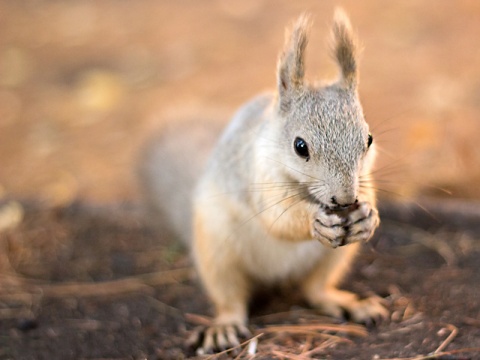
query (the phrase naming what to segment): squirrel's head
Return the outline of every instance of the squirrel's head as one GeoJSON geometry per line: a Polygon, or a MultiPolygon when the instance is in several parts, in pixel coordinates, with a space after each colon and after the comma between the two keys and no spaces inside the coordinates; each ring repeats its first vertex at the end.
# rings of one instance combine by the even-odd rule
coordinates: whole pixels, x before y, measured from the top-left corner
{"type": "Polygon", "coordinates": [[[309,194],[310,200],[328,206],[344,206],[352,204],[357,200],[361,174],[368,176],[373,160],[372,138],[369,131],[357,93],[358,79],[356,50],[356,40],[347,17],[342,10],[336,10],[333,28],[333,51],[334,57],[340,68],[340,77],[335,83],[325,86],[315,86],[304,83],[304,53],[307,42],[308,18],[304,16],[300,17],[287,37],[286,46],[279,59],[277,77],[278,94],[275,111],[277,112],[276,119],[282,123],[281,129],[283,141],[282,155],[287,157],[283,159],[288,165],[285,169],[289,178],[304,185],[309,194]]]}

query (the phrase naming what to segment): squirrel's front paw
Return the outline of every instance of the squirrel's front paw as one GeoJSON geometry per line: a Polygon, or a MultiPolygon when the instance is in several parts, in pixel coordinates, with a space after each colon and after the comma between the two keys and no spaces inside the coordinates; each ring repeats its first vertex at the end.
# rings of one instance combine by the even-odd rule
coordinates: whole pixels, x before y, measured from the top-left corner
{"type": "Polygon", "coordinates": [[[368,241],[371,237],[378,226],[380,222],[377,209],[373,207],[367,202],[360,202],[358,208],[348,214],[347,223],[347,235],[348,243],[351,243],[361,241],[368,241]]]}
{"type": "Polygon", "coordinates": [[[317,213],[313,223],[312,234],[314,238],[319,240],[324,244],[334,248],[359,241],[367,241],[372,235],[379,223],[378,211],[367,202],[356,203],[350,210],[335,211],[335,210],[321,208],[317,213]]]}
{"type": "Polygon", "coordinates": [[[316,217],[314,220],[312,232],[313,237],[321,242],[325,245],[335,248],[339,246],[346,245],[345,240],[347,233],[347,219],[342,217],[335,213],[327,213],[324,209],[320,209],[317,213],[316,217]]]}

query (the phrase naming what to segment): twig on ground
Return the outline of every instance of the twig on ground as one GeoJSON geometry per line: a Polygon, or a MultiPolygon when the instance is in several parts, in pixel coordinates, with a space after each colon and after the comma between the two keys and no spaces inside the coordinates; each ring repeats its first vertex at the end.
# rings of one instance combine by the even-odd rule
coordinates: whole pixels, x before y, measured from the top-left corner
{"type": "Polygon", "coordinates": [[[468,317],[464,317],[463,319],[463,323],[465,323],[467,325],[476,327],[480,327],[480,320],[468,317]]]}
{"type": "Polygon", "coordinates": [[[364,326],[348,324],[343,325],[329,324],[314,324],[312,325],[280,325],[268,326],[264,328],[258,330],[259,332],[270,333],[280,332],[299,333],[315,333],[319,331],[328,331],[339,332],[361,337],[364,337],[368,335],[367,331],[364,326]]]}
{"type": "Polygon", "coordinates": [[[178,269],[158,272],[129,277],[117,280],[101,282],[91,283],[78,282],[54,284],[50,283],[46,284],[36,284],[35,287],[40,289],[45,297],[52,297],[57,298],[69,296],[81,297],[102,296],[109,296],[141,291],[150,291],[152,287],[176,283],[187,280],[191,273],[191,268],[182,268],[178,269]]]}
{"type": "Polygon", "coordinates": [[[313,336],[312,335],[308,335],[303,346],[302,345],[302,350],[301,354],[305,354],[306,353],[311,349],[313,340],[313,336]]]}
{"type": "Polygon", "coordinates": [[[451,324],[447,324],[446,327],[447,329],[451,331],[451,332],[449,335],[442,343],[434,352],[434,354],[440,353],[441,352],[451,343],[458,333],[458,328],[451,324]]]}
{"type": "Polygon", "coordinates": [[[327,339],[327,340],[323,342],[320,346],[318,346],[311,350],[301,354],[308,357],[309,358],[314,355],[315,355],[320,352],[322,352],[327,348],[336,343],[340,341],[350,341],[347,339],[340,339],[336,340],[332,339],[327,339]]]}
{"type": "Polygon", "coordinates": [[[458,349],[444,352],[434,353],[426,355],[419,355],[414,357],[402,358],[391,358],[377,359],[380,360],[428,360],[441,359],[442,357],[449,356],[457,354],[466,353],[479,353],[480,355],[480,348],[465,348],[461,349],[458,349]]]}
{"type": "Polygon", "coordinates": [[[278,325],[268,326],[257,331],[259,332],[273,335],[267,343],[262,344],[259,350],[259,355],[266,354],[273,355],[284,359],[301,360],[306,360],[335,344],[342,342],[351,342],[350,339],[337,335],[326,333],[327,332],[343,333],[344,334],[365,337],[367,333],[364,327],[357,325],[317,324],[309,325],[278,325]],[[296,339],[300,334],[305,340],[302,346],[296,339]],[[284,343],[290,343],[285,346],[279,344],[279,342],[284,343]],[[299,349],[300,353],[294,353],[295,349],[299,349]]]}
{"type": "Polygon", "coordinates": [[[283,358],[294,360],[309,360],[310,358],[305,356],[305,355],[300,354],[300,355],[289,353],[282,351],[276,350],[272,350],[272,354],[280,357],[283,358]]]}
{"type": "Polygon", "coordinates": [[[185,320],[190,323],[195,325],[206,326],[210,326],[212,323],[212,318],[202,315],[190,313],[185,313],[184,316],[185,320]]]}

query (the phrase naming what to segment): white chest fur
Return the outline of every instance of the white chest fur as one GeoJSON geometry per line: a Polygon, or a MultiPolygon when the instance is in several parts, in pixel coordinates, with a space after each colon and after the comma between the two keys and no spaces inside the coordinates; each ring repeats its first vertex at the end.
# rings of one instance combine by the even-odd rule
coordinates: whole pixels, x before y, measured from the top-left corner
{"type": "Polygon", "coordinates": [[[299,278],[311,269],[319,261],[325,253],[325,249],[321,243],[315,240],[311,240],[299,242],[293,242],[281,240],[273,238],[256,226],[249,226],[243,233],[243,237],[237,239],[235,246],[239,257],[252,276],[263,282],[271,283],[286,279],[292,279],[299,278]]]}

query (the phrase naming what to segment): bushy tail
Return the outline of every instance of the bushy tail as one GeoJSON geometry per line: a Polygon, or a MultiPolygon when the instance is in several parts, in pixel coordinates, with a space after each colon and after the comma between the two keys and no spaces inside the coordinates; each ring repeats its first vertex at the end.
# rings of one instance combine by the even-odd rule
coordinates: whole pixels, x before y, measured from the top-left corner
{"type": "Polygon", "coordinates": [[[186,245],[190,244],[192,233],[192,198],[196,183],[201,174],[212,149],[223,127],[223,123],[216,121],[202,121],[197,119],[172,122],[162,129],[147,142],[140,155],[136,171],[142,196],[147,209],[147,218],[156,230],[173,235],[186,245]]]}

